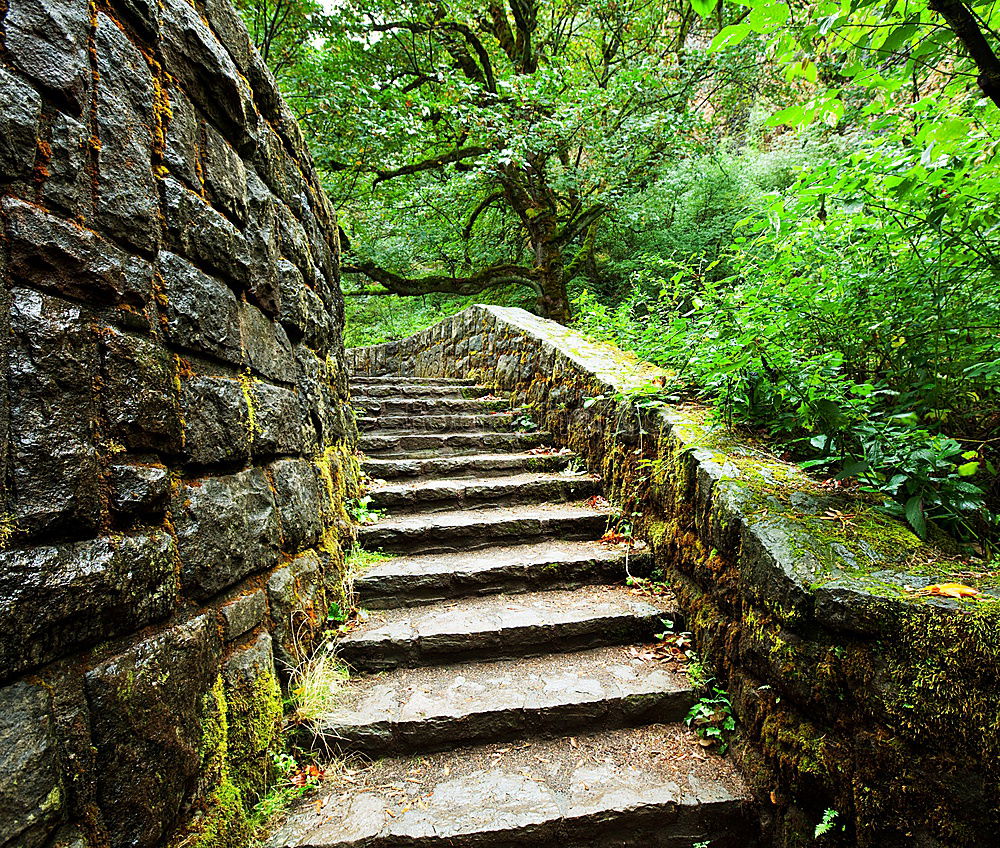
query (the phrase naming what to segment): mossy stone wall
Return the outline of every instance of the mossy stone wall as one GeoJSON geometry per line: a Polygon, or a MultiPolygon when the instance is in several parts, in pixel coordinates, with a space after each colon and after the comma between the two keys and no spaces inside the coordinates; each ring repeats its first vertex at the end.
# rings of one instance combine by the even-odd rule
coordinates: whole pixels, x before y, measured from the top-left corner
{"type": "Polygon", "coordinates": [[[996,844],[1000,807],[1000,606],[992,579],[962,574],[967,566],[881,514],[874,503],[833,493],[752,443],[739,441],[710,426],[705,409],[683,404],[647,406],[643,389],[670,376],[620,351],[518,309],[475,306],[405,341],[347,351],[355,373],[479,378],[531,406],[537,423],[584,457],[600,473],[614,502],[642,528],[664,580],[673,587],[699,650],[734,697],[741,733],[733,752],[755,787],[776,847],[811,846],[825,809],[835,809],[840,830],[823,837],[823,844],[877,847],[985,848],[996,844]],[[938,581],[973,579],[987,590],[985,600],[966,602],[918,597],[912,590],[938,581]]]}
{"type": "Polygon", "coordinates": [[[343,544],[349,525],[342,502],[358,478],[343,346],[337,227],[298,126],[229,0],[2,0],[0,12],[0,622],[0,848],[153,848],[178,845],[237,848],[248,841],[247,813],[268,786],[281,717],[281,679],[309,648],[332,599],[342,599],[343,544]]]}

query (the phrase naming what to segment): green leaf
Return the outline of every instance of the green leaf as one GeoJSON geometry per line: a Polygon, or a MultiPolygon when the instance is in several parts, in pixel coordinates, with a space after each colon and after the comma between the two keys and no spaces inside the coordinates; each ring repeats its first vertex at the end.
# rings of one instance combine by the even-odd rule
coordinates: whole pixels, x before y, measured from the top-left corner
{"type": "Polygon", "coordinates": [[[694,11],[703,17],[708,18],[714,11],[718,4],[719,0],[691,0],[691,4],[694,11]]]}
{"type": "Polygon", "coordinates": [[[957,469],[959,475],[965,477],[970,477],[974,475],[978,472],[980,465],[979,461],[971,461],[959,465],[957,469]]]}
{"type": "Polygon", "coordinates": [[[714,37],[709,47],[709,52],[716,52],[725,48],[739,44],[754,30],[746,23],[740,23],[733,25],[727,26],[714,37]]]}
{"type": "Polygon", "coordinates": [[[788,6],[780,2],[755,7],[746,20],[746,24],[755,32],[763,34],[770,33],[786,22],[790,16],[790,12],[788,6]]]}
{"type": "Polygon", "coordinates": [[[917,495],[909,499],[906,503],[904,509],[906,518],[918,537],[922,539],[926,537],[926,521],[924,516],[923,503],[923,496],[917,495]]]}

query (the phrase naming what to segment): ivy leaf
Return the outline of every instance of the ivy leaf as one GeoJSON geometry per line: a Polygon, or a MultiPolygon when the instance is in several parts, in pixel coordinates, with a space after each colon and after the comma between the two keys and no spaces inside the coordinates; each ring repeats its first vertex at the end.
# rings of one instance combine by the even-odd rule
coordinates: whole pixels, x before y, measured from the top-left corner
{"type": "Polygon", "coordinates": [[[923,510],[923,498],[920,494],[909,499],[905,505],[904,510],[907,520],[919,538],[924,539],[926,536],[926,522],[923,510]]]}

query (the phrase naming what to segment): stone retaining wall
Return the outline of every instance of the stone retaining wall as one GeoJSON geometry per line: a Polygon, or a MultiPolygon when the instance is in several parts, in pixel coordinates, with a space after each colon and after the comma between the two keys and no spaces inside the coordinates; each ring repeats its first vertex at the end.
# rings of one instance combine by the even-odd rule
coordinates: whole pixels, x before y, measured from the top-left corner
{"type": "Polygon", "coordinates": [[[2,0],[0,8],[0,279],[3,360],[0,528],[0,847],[14,848],[241,844],[247,838],[245,814],[266,786],[282,708],[278,678],[308,644],[341,586],[344,490],[352,481],[353,420],[347,405],[336,227],[298,127],[228,0],[2,0]]]}
{"type": "Polygon", "coordinates": [[[995,844],[1000,808],[1000,633],[997,601],[963,602],[915,597],[908,589],[947,579],[966,579],[952,570],[961,566],[876,511],[872,503],[835,494],[753,445],[735,441],[708,425],[706,411],[694,405],[652,403],[646,391],[668,375],[630,356],[518,309],[476,306],[404,341],[347,351],[355,373],[463,377],[471,374],[531,406],[537,424],[589,459],[627,522],[637,522],[652,547],[661,576],[675,589],[699,650],[733,696],[742,732],[734,753],[758,791],[777,846],[856,845],[868,848],[989,846],[995,844]],[[814,842],[814,828],[828,808],[846,829],[814,842]]]}

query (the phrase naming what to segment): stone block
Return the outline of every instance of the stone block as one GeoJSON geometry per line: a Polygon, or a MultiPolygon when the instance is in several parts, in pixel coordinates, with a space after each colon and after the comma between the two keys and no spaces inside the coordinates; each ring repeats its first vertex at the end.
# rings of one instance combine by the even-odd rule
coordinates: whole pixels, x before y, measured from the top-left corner
{"type": "Polygon", "coordinates": [[[251,436],[247,398],[240,380],[221,377],[194,377],[182,381],[185,427],[184,447],[186,456],[193,462],[199,464],[213,464],[244,460],[249,457],[251,436]]]}
{"type": "Polygon", "coordinates": [[[284,330],[280,323],[272,322],[255,306],[248,304],[241,304],[242,335],[249,364],[257,372],[267,378],[286,383],[294,382],[297,373],[290,343],[284,330]]]}
{"type": "Polygon", "coordinates": [[[139,517],[151,519],[157,519],[164,514],[169,501],[170,489],[170,478],[166,467],[150,464],[137,464],[124,461],[111,462],[108,473],[110,507],[115,513],[126,518],[139,517]]]}
{"type": "Polygon", "coordinates": [[[163,284],[167,322],[166,327],[167,335],[174,344],[192,351],[208,354],[237,365],[242,364],[243,358],[240,333],[239,304],[231,289],[218,280],[209,276],[184,259],[172,253],[161,251],[157,261],[157,268],[163,284]]]}
{"type": "Polygon", "coordinates": [[[204,11],[210,25],[219,40],[225,47],[238,68],[245,74],[252,54],[257,52],[252,48],[246,26],[230,0],[205,0],[204,11]]]}
{"type": "Polygon", "coordinates": [[[200,189],[197,158],[199,143],[199,132],[198,119],[193,106],[179,88],[175,86],[169,90],[170,116],[166,131],[163,158],[171,172],[182,179],[191,189],[200,189]]]}
{"type": "Polygon", "coordinates": [[[221,608],[223,623],[223,636],[226,641],[233,641],[261,624],[266,616],[266,602],[263,590],[256,590],[247,594],[242,595],[225,604],[221,608]]]}
{"type": "Polygon", "coordinates": [[[311,447],[306,430],[302,408],[298,394],[292,390],[258,381],[253,381],[252,386],[254,401],[254,439],[252,447],[253,455],[261,457],[294,454],[301,454],[311,447]]]}
{"type": "Polygon", "coordinates": [[[153,137],[153,81],[144,58],[109,17],[100,12],[95,35],[95,57],[100,78],[97,88],[97,134],[99,138],[97,208],[99,218],[108,232],[140,248],[154,250],[159,240],[158,193],[152,170],[151,154],[153,137]]]}
{"type": "Polygon", "coordinates": [[[35,206],[8,196],[3,202],[10,252],[9,273],[15,281],[77,299],[102,304],[113,304],[127,299],[139,299],[140,293],[127,292],[126,266],[131,260],[125,252],[89,230],[45,212],[35,206]]]}
{"type": "Polygon", "coordinates": [[[317,543],[321,530],[321,491],[315,468],[306,459],[289,459],[273,463],[270,468],[274,485],[276,502],[281,520],[284,549],[290,553],[296,553],[317,543]]]}
{"type": "Polygon", "coordinates": [[[206,128],[203,170],[205,188],[213,204],[224,212],[240,226],[246,223],[248,203],[247,178],[246,170],[240,158],[218,132],[210,126],[206,128]]]}
{"type": "Polygon", "coordinates": [[[280,247],[282,255],[292,261],[302,272],[307,279],[311,279],[314,273],[314,266],[307,236],[301,224],[286,205],[279,204],[277,211],[277,217],[280,240],[280,247]]]}
{"type": "Polygon", "coordinates": [[[252,225],[246,228],[245,236],[249,252],[255,271],[248,288],[248,295],[264,312],[272,316],[278,316],[281,308],[281,291],[277,266],[279,260],[278,237],[276,215],[276,200],[254,171],[249,171],[247,175],[249,214],[252,225]]]}
{"type": "Polygon", "coordinates": [[[182,485],[174,497],[172,509],[182,566],[182,587],[193,597],[200,600],[211,597],[248,576],[273,567],[278,560],[280,543],[278,519],[273,496],[262,471],[253,468],[231,475],[205,478],[182,485]]]}
{"type": "Polygon", "coordinates": [[[27,75],[68,101],[79,114],[86,102],[90,72],[87,45],[90,23],[90,12],[88,6],[75,0],[9,0],[5,21],[7,54],[16,66],[27,75]]]}
{"type": "Polygon", "coordinates": [[[261,126],[259,136],[259,143],[252,161],[254,167],[261,178],[273,193],[283,201],[287,202],[289,191],[284,177],[285,171],[283,162],[287,156],[281,140],[271,127],[266,123],[261,126]]]}
{"type": "Polygon", "coordinates": [[[224,677],[227,709],[229,775],[248,804],[255,804],[265,794],[274,775],[273,756],[279,744],[282,713],[281,692],[276,675],[271,635],[263,633],[247,648],[235,652],[224,665],[224,677]]]}
{"type": "Polygon", "coordinates": [[[278,264],[282,294],[281,305],[281,320],[296,341],[301,340],[312,349],[321,352],[326,351],[330,343],[332,330],[332,319],[324,303],[314,289],[306,285],[301,272],[295,265],[287,260],[281,259],[278,264]]]}
{"type": "Polygon", "coordinates": [[[248,285],[253,277],[249,249],[246,240],[235,226],[219,212],[215,210],[196,194],[188,190],[178,180],[168,177],[162,180],[165,200],[164,213],[176,249],[187,258],[243,286],[248,285]]]}
{"type": "Polygon", "coordinates": [[[315,551],[307,551],[297,557],[288,565],[278,569],[271,575],[267,585],[268,598],[272,621],[272,633],[274,637],[274,652],[279,670],[286,676],[309,655],[312,642],[326,618],[325,594],[320,560],[315,551]]]}
{"type": "Polygon", "coordinates": [[[42,848],[64,817],[65,792],[60,773],[60,758],[52,720],[49,694],[43,686],[20,682],[0,689],[0,811],[0,845],[21,848],[42,848]]]}
{"type": "Polygon", "coordinates": [[[92,384],[97,374],[96,342],[87,318],[75,304],[25,289],[12,291],[10,319],[12,337],[9,355],[11,498],[15,527],[23,533],[58,532],[82,535],[96,529],[100,514],[99,468],[92,440],[96,411],[92,384]]]}
{"type": "Polygon", "coordinates": [[[221,693],[218,683],[222,647],[217,630],[206,616],[200,616],[144,640],[131,649],[96,666],[86,674],[87,695],[91,709],[92,733],[97,752],[98,801],[112,848],[155,848],[165,843],[182,810],[195,801],[198,788],[209,782],[205,764],[220,741],[212,737],[219,725],[221,693]]]}
{"type": "Polygon", "coordinates": [[[103,390],[102,399],[108,424],[108,434],[112,440],[134,451],[160,451],[170,454],[179,454],[181,446],[181,415],[175,375],[176,368],[173,356],[163,348],[144,338],[120,332],[112,328],[104,328],[101,337],[103,390]]]}
{"type": "Polygon", "coordinates": [[[42,185],[43,196],[49,205],[74,215],[86,214],[91,206],[91,186],[89,176],[86,170],[87,154],[90,132],[86,125],[62,113],[57,113],[53,119],[49,144],[50,154],[46,167],[49,174],[42,185]]]}
{"type": "Polygon", "coordinates": [[[31,87],[0,67],[0,177],[15,178],[24,176],[31,171],[35,157],[41,108],[41,98],[31,87]]]}
{"type": "Polygon", "coordinates": [[[192,98],[234,145],[241,155],[250,155],[256,146],[255,136],[258,120],[249,90],[229,55],[187,0],[166,0],[161,4],[163,34],[161,46],[166,62],[166,70],[179,80],[192,98]]]}
{"type": "Polygon", "coordinates": [[[130,632],[170,614],[175,604],[175,548],[172,536],[159,530],[138,535],[108,536],[72,544],[0,552],[0,613],[5,624],[0,633],[0,676],[31,668],[116,635],[130,632]]]}

